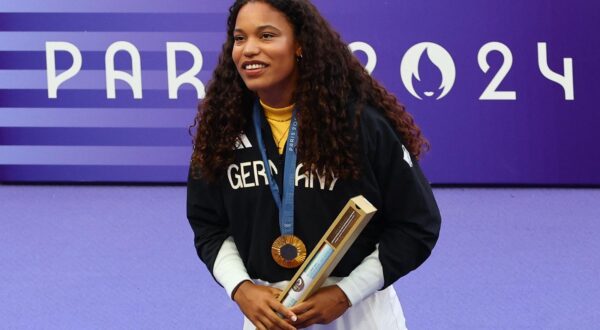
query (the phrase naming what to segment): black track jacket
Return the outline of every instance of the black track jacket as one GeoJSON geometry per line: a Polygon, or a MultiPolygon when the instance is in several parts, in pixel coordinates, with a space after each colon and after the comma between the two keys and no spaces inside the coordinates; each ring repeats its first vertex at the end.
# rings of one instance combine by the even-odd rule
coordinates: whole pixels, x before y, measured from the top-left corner
{"type": "MultiPolygon", "coordinates": [[[[439,235],[441,217],[429,184],[422,173],[418,163],[402,145],[401,137],[382,114],[367,105],[360,115],[360,138],[363,171],[360,180],[337,180],[328,184],[314,172],[307,176],[299,163],[296,174],[294,234],[303,240],[309,254],[349,199],[357,195],[365,196],[378,210],[367,226],[330,276],[345,277],[371,253],[379,242],[379,258],[383,268],[385,288],[420,265],[430,255],[439,235]]],[[[275,263],[271,256],[271,245],[280,234],[278,219],[278,210],[268,186],[265,170],[257,144],[252,122],[250,121],[234,151],[235,159],[218,182],[209,184],[201,178],[195,179],[190,175],[188,179],[187,206],[187,216],[194,233],[194,242],[198,255],[212,273],[213,265],[223,242],[228,236],[232,236],[250,277],[271,282],[291,280],[297,269],[285,269],[275,263]]],[[[273,139],[265,138],[265,144],[275,179],[281,188],[285,155],[279,155],[273,139]]],[[[272,136],[268,123],[263,119],[263,138],[272,136]]]]}

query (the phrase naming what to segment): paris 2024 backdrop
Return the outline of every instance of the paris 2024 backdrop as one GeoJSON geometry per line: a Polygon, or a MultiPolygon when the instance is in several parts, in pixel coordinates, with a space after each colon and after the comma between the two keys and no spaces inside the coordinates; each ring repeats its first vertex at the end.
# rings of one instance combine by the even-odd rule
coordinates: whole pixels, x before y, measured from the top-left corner
{"type": "MultiPolygon", "coordinates": [[[[421,161],[432,184],[600,184],[600,111],[597,101],[600,72],[600,2],[583,0],[475,1],[409,1],[317,0],[313,1],[338,31],[367,69],[404,103],[422,128],[433,148],[421,161]]],[[[109,0],[105,1],[11,0],[0,2],[0,181],[184,182],[192,148],[188,130],[225,38],[225,22],[230,1],[194,0],[109,0]]]]}

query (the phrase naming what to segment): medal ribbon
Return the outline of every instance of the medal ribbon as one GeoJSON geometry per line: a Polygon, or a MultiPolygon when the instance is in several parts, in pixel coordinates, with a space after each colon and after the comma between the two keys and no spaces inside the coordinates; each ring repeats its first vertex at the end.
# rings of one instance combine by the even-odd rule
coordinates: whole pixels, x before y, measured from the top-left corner
{"type": "Polygon", "coordinates": [[[261,128],[262,118],[260,111],[262,110],[258,100],[254,103],[253,114],[253,122],[257,137],[258,148],[259,148],[272,194],[279,211],[279,222],[281,235],[293,235],[294,229],[294,201],[295,173],[297,156],[296,151],[296,145],[298,141],[298,124],[296,118],[296,109],[293,110],[287,142],[285,150],[285,159],[283,183],[283,193],[280,198],[280,192],[279,187],[273,177],[266,152],[266,148],[263,140],[261,128]]]}

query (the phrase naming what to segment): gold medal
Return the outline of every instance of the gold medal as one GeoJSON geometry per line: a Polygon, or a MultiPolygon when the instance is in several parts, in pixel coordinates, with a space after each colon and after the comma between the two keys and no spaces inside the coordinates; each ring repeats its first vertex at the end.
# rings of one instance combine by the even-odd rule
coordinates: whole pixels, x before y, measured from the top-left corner
{"type": "Polygon", "coordinates": [[[297,268],[303,263],[306,258],[306,248],[304,243],[297,237],[293,235],[282,235],[273,242],[271,251],[274,261],[279,265],[285,268],[297,268]]]}

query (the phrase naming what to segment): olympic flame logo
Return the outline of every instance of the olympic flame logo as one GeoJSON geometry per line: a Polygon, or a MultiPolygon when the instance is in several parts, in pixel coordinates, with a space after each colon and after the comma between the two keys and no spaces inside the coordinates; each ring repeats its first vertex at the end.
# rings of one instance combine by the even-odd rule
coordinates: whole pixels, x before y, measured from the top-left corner
{"type": "Polygon", "coordinates": [[[401,79],[407,90],[415,97],[422,100],[421,94],[427,97],[433,97],[438,93],[436,100],[441,99],[449,93],[454,84],[456,76],[456,70],[454,62],[449,52],[440,45],[430,42],[422,42],[411,47],[405,54],[401,63],[401,79]],[[433,90],[428,90],[418,93],[413,84],[413,79],[417,81],[421,82],[421,76],[419,70],[419,65],[425,51],[430,62],[438,69],[441,74],[442,79],[437,92],[433,90]]]}

